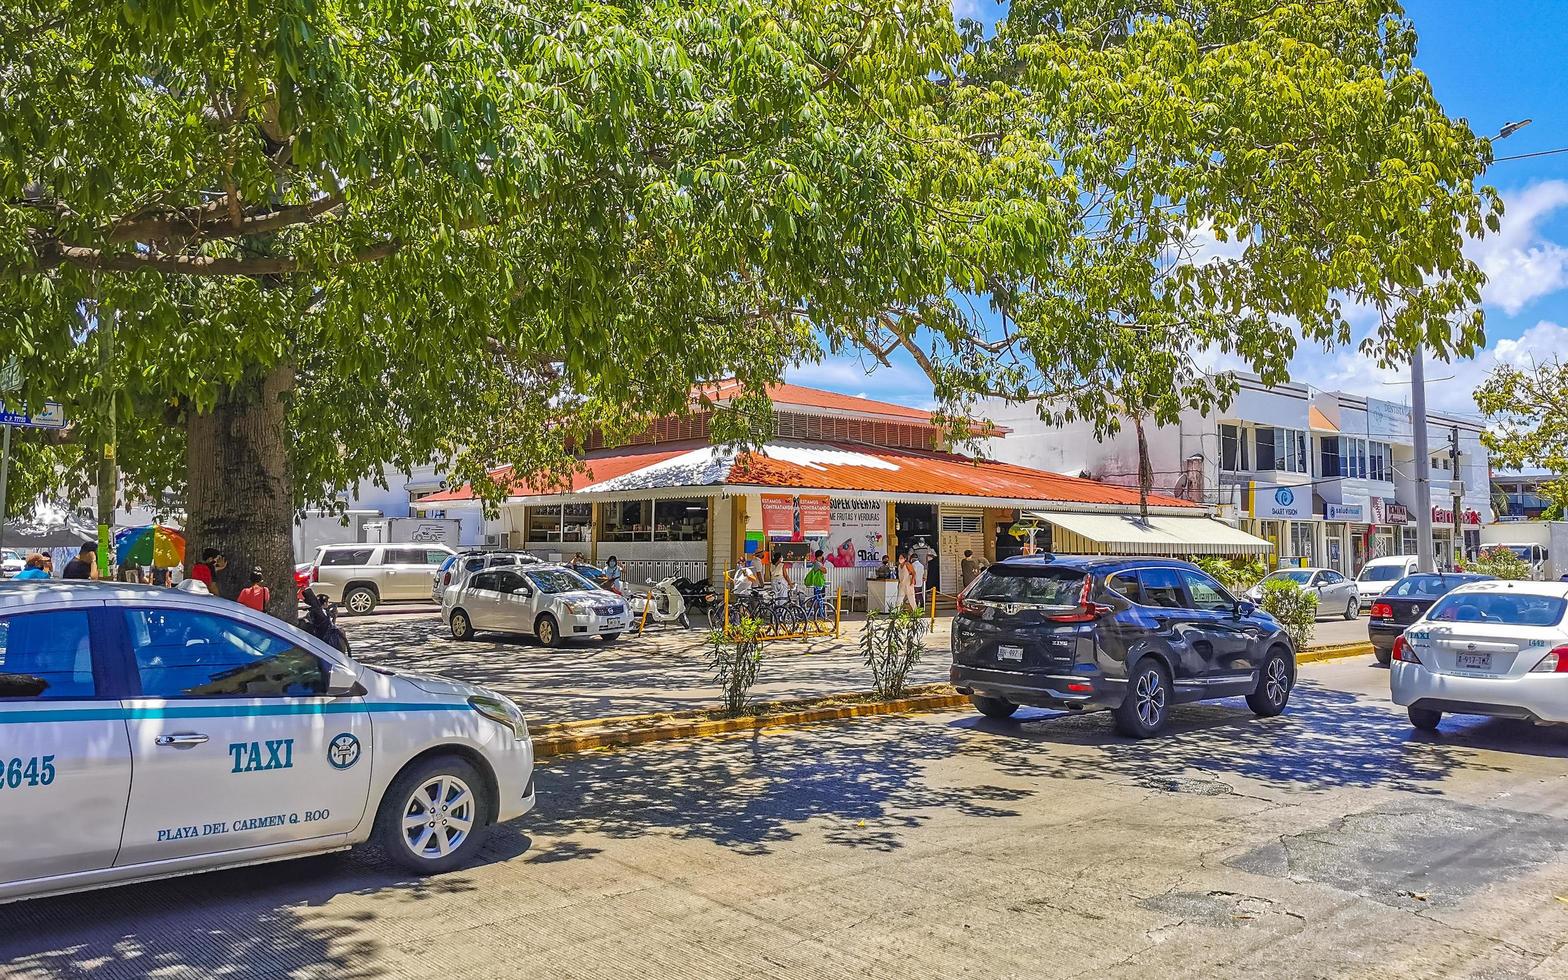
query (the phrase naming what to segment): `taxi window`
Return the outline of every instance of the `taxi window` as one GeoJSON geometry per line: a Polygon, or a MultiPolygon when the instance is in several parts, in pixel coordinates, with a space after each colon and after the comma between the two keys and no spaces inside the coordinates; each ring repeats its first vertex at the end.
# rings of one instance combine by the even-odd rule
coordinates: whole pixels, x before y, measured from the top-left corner
{"type": "Polygon", "coordinates": [[[297,697],[323,694],[327,688],[326,669],[314,654],[280,637],[232,619],[201,612],[169,609],[141,609],[125,611],[126,624],[144,697],[297,697]]]}
{"type": "Polygon", "coordinates": [[[95,694],[87,612],[80,610],[29,613],[0,617],[0,699],[47,699],[92,698],[95,694]]]}

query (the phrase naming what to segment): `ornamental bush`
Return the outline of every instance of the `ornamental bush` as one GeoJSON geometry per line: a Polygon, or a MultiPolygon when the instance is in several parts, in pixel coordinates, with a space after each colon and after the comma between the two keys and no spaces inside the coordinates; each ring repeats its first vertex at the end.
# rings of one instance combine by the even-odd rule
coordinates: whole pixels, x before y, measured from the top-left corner
{"type": "Polygon", "coordinates": [[[724,713],[731,718],[744,714],[748,704],[748,694],[759,672],[765,623],[750,617],[744,617],[728,630],[716,629],[710,632],[708,642],[711,650],[709,666],[724,694],[724,713]]]}
{"type": "Polygon", "coordinates": [[[1275,579],[1263,584],[1261,606],[1275,618],[1289,635],[1298,650],[1305,648],[1313,640],[1318,604],[1318,596],[1316,592],[1287,579],[1275,579]]]}
{"type": "Polygon", "coordinates": [[[925,617],[905,606],[894,612],[869,614],[860,639],[860,646],[866,665],[871,669],[876,695],[883,700],[892,700],[903,696],[908,674],[921,658],[927,621],[925,617]]]}
{"type": "Polygon", "coordinates": [[[1267,572],[1263,563],[1258,560],[1231,559],[1217,556],[1201,556],[1193,559],[1194,563],[1204,572],[1221,583],[1227,590],[1238,595],[1249,590],[1265,577],[1267,572]]]}
{"type": "Polygon", "coordinates": [[[1498,579],[1517,580],[1529,579],[1532,573],[1531,566],[1511,550],[1500,545],[1480,551],[1479,557],[1472,559],[1461,559],[1457,564],[1460,571],[1493,576],[1498,579]]]}

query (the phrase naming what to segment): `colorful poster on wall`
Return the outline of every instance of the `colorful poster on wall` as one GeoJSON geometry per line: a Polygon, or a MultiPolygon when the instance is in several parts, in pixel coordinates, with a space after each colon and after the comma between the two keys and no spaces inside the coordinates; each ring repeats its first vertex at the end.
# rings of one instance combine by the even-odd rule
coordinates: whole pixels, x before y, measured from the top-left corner
{"type": "Polygon", "coordinates": [[[885,551],[887,526],[885,502],[873,500],[847,500],[833,499],[831,503],[830,528],[824,548],[828,562],[837,567],[876,567],[885,551]]]}
{"type": "Polygon", "coordinates": [[[829,535],[831,510],[829,498],[820,496],[761,495],[763,528],[768,540],[776,542],[800,542],[825,538],[829,535]]]}

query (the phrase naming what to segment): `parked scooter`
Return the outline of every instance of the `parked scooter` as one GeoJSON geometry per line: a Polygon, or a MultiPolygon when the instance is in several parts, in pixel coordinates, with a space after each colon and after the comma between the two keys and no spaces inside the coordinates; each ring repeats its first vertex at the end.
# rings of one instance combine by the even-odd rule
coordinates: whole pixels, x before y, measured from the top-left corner
{"type": "Polygon", "coordinates": [[[299,624],[300,628],[311,635],[325,642],[346,655],[351,655],[349,643],[345,634],[337,624],[337,606],[308,588],[301,592],[300,597],[306,606],[306,612],[299,624]]]}
{"type": "Polygon", "coordinates": [[[675,587],[681,594],[689,611],[702,612],[711,623],[714,612],[718,608],[721,600],[708,579],[693,581],[684,577],[676,577],[673,583],[675,587]]]}
{"type": "Polygon", "coordinates": [[[632,625],[640,630],[646,625],[660,625],[673,622],[687,629],[691,628],[687,613],[686,599],[676,584],[676,577],[672,576],[656,583],[651,579],[647,580],[648,591],[644,594],[627,596],[627,602],[632,625]]]}

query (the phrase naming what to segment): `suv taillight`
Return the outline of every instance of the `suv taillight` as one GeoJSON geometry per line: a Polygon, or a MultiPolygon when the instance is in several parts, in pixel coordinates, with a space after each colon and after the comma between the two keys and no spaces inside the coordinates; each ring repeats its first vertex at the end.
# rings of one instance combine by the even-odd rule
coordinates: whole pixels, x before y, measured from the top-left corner
{"type": "Polygon", "coordinates": [[[319,582],[319,564],[313,564],[310,573],[310,582],[313,584],[319,582]]]}
{"type": "Polygon", "coordinates": [[[1091,622],[1112,611],[1112,607],[1091,601],[1092,577],[1086,575],[1083,582],[1076,611],[1067,613],[1044,616],[1048,621],[1063,623],[1076,623],[1091,622]]]}
{"type": "Polygon", "coordinates": [[[1369,612],[1369,617],[1376,619],[1386,619],[1393,618],[1393,613],[1390,604],[1379,602],[1372,605],[1369,612]]]}
{"type": "Polygon", "coordinates": [[[1392,653],[1392,660],[1400,662],[1420,664],[1421,661],[1403,634],[1396,638],[1392,653]]]}
{"type": "Polygon", "coordinates": [[[1541,672],[1568,673],[1568,645],[1557,647],[1545,655],[1538,665],[1533,668],[1531,672],[1541,672]]]}

